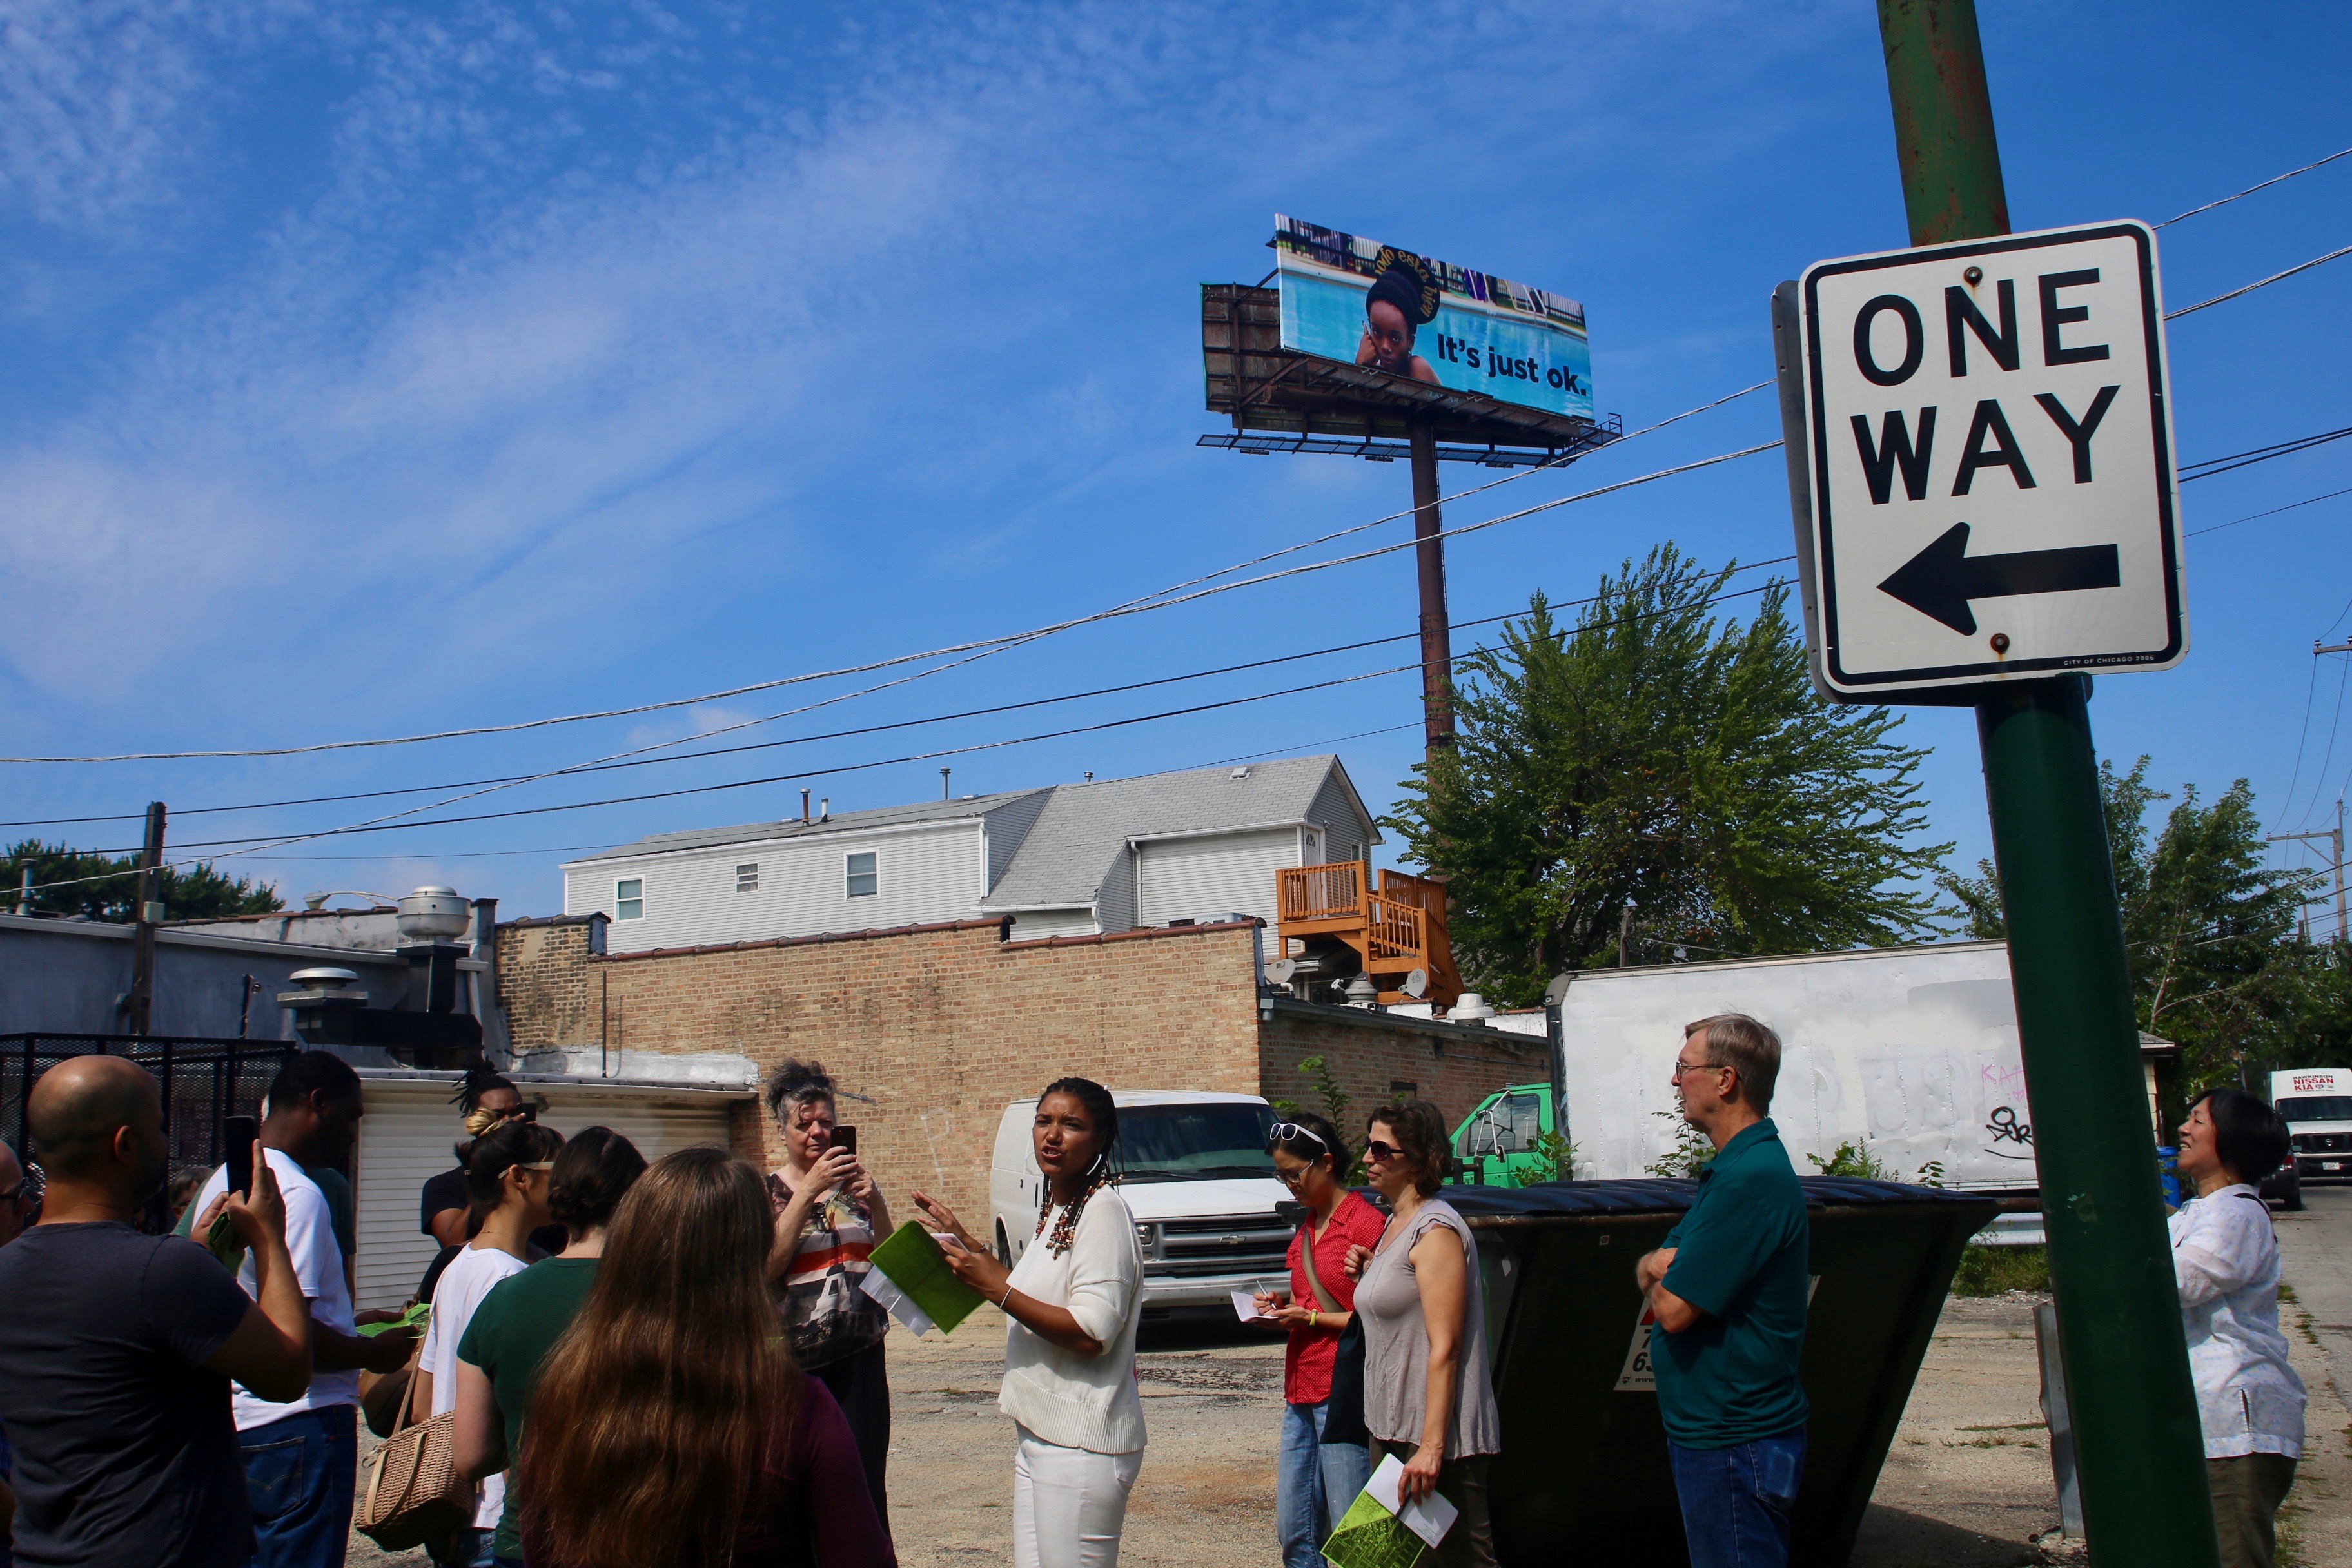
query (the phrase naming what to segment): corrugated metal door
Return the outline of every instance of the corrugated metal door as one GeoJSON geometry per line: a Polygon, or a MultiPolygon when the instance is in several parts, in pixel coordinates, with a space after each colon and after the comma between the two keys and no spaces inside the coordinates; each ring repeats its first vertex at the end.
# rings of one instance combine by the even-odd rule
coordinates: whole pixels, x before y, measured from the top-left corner
{"type": "MultiPolygon", "coordinates": [[[[423,1183],[455,1164],[452,1144],[464,1129],[449,1100],[449,1081],[369,1080],[356,1159],[355,1206],[359,1245],[357,1307],[395,1309],[406,1301],[439,1248],[418,1226],[423,1183]]],[[[663,1103],[656,1089],[639,1099],[606,1089],[584,1092],[526,1082],[525,1095],[546,1102],[541,1120],[567,1136],[593,1124],[609,1127],[632,1140],[649,1161],[683,1146],[728,1143],[727,1102],[716,1098],[695,1103],[663,1103]]]]}
{"type": "Polygon", "coordinates": [[[454,1167],[453,1143],[465,1131],[456,1107],[450,1103],[450,1080],[383,1082],[365,1081],[365,1106],[355,1158],[354,1209],[358,1241],[358,1288],[354,1305],[360,1308],[398,1308],[409,1298],[439,1248],[419,1229],[421,1190],[426,1179],[454,1167]]]}

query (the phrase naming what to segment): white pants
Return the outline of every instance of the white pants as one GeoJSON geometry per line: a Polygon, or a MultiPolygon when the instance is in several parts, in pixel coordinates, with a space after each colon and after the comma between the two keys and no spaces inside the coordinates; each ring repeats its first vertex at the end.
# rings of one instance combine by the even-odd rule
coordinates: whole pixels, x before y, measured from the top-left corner
{"type": "Polygon", "coordinates": [[[1049,1444],[1020,1426],[1014,1477],[1013,1524],[1015,1568],[1116,1568],[1128,1499],[1143,1460],[1142,1450],[1113,1456],[1049,1444]]]}

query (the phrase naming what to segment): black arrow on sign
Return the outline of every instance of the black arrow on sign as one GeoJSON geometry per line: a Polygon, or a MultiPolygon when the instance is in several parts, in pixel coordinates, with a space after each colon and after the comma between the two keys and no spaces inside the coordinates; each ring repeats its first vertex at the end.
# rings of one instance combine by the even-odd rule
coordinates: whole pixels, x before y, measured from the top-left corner
{"type": "Polygon", "coordinates": [[[1969,557],[1969,524],[1958,522],[1878,585],[1880,589],[1907,605],[1966,636],[1978,630],[1970,599],[2116,587],[2120,585],[2119,551],[2114,544],[2073,547],[1969,557]]]}

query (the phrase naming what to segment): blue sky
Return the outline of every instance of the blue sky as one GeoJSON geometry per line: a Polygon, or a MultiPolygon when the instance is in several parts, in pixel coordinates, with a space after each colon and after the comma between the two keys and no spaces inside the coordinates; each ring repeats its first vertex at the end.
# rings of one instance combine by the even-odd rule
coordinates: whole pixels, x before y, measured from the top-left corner
{"type": "MultiPolygon", "coordinates": [[[[25,2],[0,21],[0,689],[11,755],[262,747],[449,729],[659,700],[1003,633],[1084,614],[1408,503],[1404,466],[1203,451],[1196,285],[1259,278],[1275,211],[1404,244],[1586,301],[1598,403],[1635,428],[1769,375],[1769,290],[1813,259],[1899,246],[1905,232],[1875,25],[1867,5],[177,5],[25,2]]],[[[2171,215],[2352,143],[2340,77],[2352,20],[2333,10],[1983,3],[1989,68],[2016,226],[2171,215]]],[[[2103,752],[2211,793],[2245,775],[2283,826],[2331,817],[2352,753],[2334,723],[2345,660],[2309,652],[2352,626],[2347,496],[2189,541],[2190,657],[2175,673],[2101,680],[2092,716],[2103,752]]],[[[1416,606],[1407,554],[1056,636],[719,743],[898,722],[1411,631],[1416,606]]],[[[132,813],[458,783],[563,767],[859,689],[871,677],[511,735],[278,759],[8,767],[8,819],[132,813]]],[[[1448,559],[1456,618],[1587,595],[1601,574],[1665,539],[1711,563],[1789,552],[1782,462],[1770,453],[1472,535],[1448,559]]],[[[2350,424],[2340,369],[2352,296],[2351,258],[2176,324],[2169,338],[2179,449],[2191,461],[2350,424]]],[[[1414,720],[1416,679],[1407,673],[1190,717],[948,758],[958,794],[1334,748],[1379,810],[1419,751],[1414,720]]],[[[346,837],[223,862],[302,892],[447,881],[522,914],[557,909],[562,852],[661,830],[796,813],[798,783],[658,802],[346,837]]],[[[425,816],[530,806],[854,764],[1245,695],[1405,662],[1374,649],[1034,710],[527,785],[425,816]]],[[[2352,158],[2164,231],[2168,301],[2196,300],[2347,244],[2352,158]]],[[[1448,510],[1450,525],[1778,436],[1763,395],[1448,510]]],[[[2352,485],[2348,441],[2188,487],[2190,530],[2352,485]]],[[[1973,728],[1965,712],[1918,710],[1936,825],[1965,865],[1987,846],[1973,728]]],[[[173,818],[176,843],[328,828],[463,792],[173,818]]],[[[937,761],[808,779],[841,810],[936,794],[937,761]]],[[[114,848],[136,841],[127,822],[7,831],[114,848]]],[[[1449,491],[1497,477],[1447,466],[1449,491]]]]}

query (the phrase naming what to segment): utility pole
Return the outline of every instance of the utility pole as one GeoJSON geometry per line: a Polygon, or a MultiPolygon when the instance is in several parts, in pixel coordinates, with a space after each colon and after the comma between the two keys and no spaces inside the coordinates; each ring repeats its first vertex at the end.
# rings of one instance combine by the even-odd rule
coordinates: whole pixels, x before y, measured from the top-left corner
{"type": "Polygon", "coordinates": [[[2335,939],[2339,944],[2347,941],[2346,915],[2347,904],[2344,859],[2344,804],[2340,796],[2336,803],[2336,821],[2333,829],[2269,835],[2266,841],[2328,840],[2332,850],[2331,860],[2338,920],[2338,929],[2335,939]]]}
{"type": "Polygon", "coordinates": [[[132,974],[129,1005],[128,1033],[146,1037],[151,1031],[157,931],[164,912],[159,898],[166,814],[165,803],[152,802],[146,811],[144,844],[137,879],[132,974]]]}
{"type": "MultiPolygon", "coordinates": [[[[2137,1025],[2087,712],[2088,680],[2072,675],[1991,684],[1975,700],[2068,1389],[2086,1533],[2102,1568],[2216,1568],[2219,1553],[2139,1063],[2137,1025]]],[[[1878,10],[1911,242],[1915,247],[2008,234],[2009,216],[1973,0],[1879,0],[1878,10]]]]}
{"type": "Polygon", "coordinates": [[[1411,469],[1414,500],[1420,613],[1420,637],[1423,671],[1425,754],[1430,761],[1454,743],[1454,727],[1450,688],[1450,625],[1447,612],[1434,427],[1427,419],[1413,419],[1410,425],[1411,469]]]}
{"type": "Polygon", "coordinates": [[[1620,968],[1631,967],[1631,934],[1633,916],[1636,901],[1629,898],[1625,901],[1621,911],[1620,968]]]}

